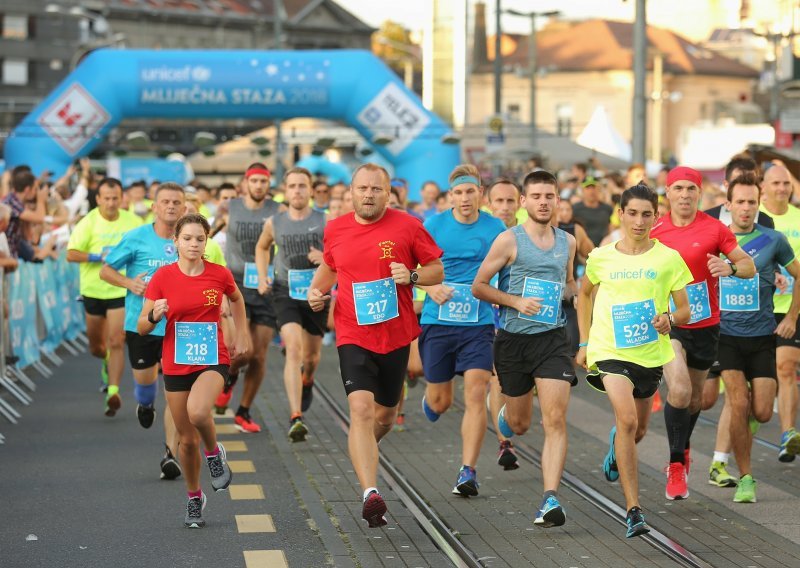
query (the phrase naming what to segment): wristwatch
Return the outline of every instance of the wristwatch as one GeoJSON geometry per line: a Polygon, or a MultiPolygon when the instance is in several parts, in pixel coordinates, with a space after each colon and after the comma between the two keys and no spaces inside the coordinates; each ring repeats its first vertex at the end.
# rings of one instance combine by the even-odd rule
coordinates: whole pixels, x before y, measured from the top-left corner
{"type": "Polygon", "coordinates": [[[732,269],[731,276],[737,275],[736,274],[738,270],[738,269],[737,265],[728,259],[726,261],[732,269]]]}
{"type": "Polygon", "coordinates": [[[412,270],[411,269],[409,278],[412,285],[416,284],[419,278],[418,272],[416,270],[412,270]]]}

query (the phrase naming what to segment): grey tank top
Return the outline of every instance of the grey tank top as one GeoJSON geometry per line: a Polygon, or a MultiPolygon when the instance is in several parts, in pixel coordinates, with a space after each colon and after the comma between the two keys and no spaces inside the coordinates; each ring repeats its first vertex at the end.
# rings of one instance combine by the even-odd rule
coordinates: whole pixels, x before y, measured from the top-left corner
{"type": "Polygon", "coordinates": [[[313,210],[304,220],[294,220],[290,218],[288,212],[281,212],[274,216],[272,220],[274,242],[277,246],[277,253],[275,257],[275,278],[277,282],[288,286],[288,270],[309,269],[317,267],[308,260],[308,254],[312,246],[319,250],[323,250],[323,238],[325,223],[325,213],[313,210]]]}
{"type": "MultiPolygon", "coordinates": [[[[569,253],[569,246],[566,232],[557,228],[552,228],[555,240],[554,246],[547,250],[543,250],[533,243],[521,224],[511,228],[516,240],[517,250],[515,261],[501,271],[499,279],[499,290],[521,297],[526,277],[530,277],[560,283],[563,291],[566,281],[566,275],[569,253]]],[[[553,325],[519,318],[519,312],[515,309],[502,306],[500,312],[500,322],[502,329],[514,333],[535,334],[562,327],[566,322],[559,298],[556,303],[558,311],[557,322],[553,325]]]]}
{"type": "Polygon", "coordinates": [[[225,250],[225,258],[229,268],[237,281],[241,282],[244,273],[245,263],[255,262],[255,247],[263,228],[264,222],[278,212],[280,204],[270,199],[264,201],[263,206],[255,210],[247,209],[242,198],[230,200],[227,234],[225,250]]]}

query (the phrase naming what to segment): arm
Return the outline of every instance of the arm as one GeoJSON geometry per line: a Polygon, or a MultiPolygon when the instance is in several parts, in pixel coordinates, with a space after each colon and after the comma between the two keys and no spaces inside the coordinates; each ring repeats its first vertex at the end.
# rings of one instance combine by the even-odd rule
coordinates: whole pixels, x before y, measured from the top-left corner
{"type": "MultiPolygon", "coordinates": [[[[427,264],[420,266],[416,269],[418,276],[417,284],[424,286],[429,286],[439,284],[443,281],[444,275],[443,265],[441,259],[437,258],[427,264]]],[[[392,277],[397,284],[406,285],[411,285],[410,276],[412,270],[403,264],[395,262],[390,264],[392,272],[392,277]]]]}
{"type": "Polygon", "coordinates": [[[472,293],[475,298],[494,304],[513,308],[525,315],[535,315],[541,308],[540,298],[523,298],[509,294],[491,286],[490,281],[502,268],[514,261],[516,254],[516,244],[514,235],[507,231],[498,236],[495,240],[489,252],[480,267],[471,288],[472,293]]]}
{"type": "Polygon", "coordinates": [[[573,236],[568,234],[569,257],[566,275],[565,288],[563,293],[565,298],[571,299],[575,297],[578,291],[576,282],[574,278],[574,265],[576,257],[577,241],[573,236]]]}
{"type": "Polygon", "coordinates": [[[579,348],[575,358],[577,364],[586,369],[586,354],[592,316],[594,299],[593,291],[595,286],[585,274],[582,279],[582,283],[578,292],[577,313],[577,321],[579,329],[579,348]]]}
{"type": "Polygon", "coordinates": [[[137,324],[137,330],[140,335],[147,335],[152,332],[156,326],[168,311],[167,299],[161,299],[155,300],[145,299],[137,324]],[[154,324],[148,317],[152,309],[154,324]]]}
{"type": "Polygon", "coordinates": [[[747,279],[752,278],[755,274],[755,266],[752,259],[741,247],[737,246],[726,255],[732,264],[736,266],[735,274],[732,266],[718,256],[707,254],[708,261],[707,263],[710,273],[714,277],[734,276],[738,278],[747,279]]]}
{"type": "Polygon", "coordinates": [[[416,287],[425,292],[433,301],[439,305],[443,305],[452,298],[454,289],[443,284],[439,284],[431,286],[418,286],[416,287]]]}
{"type": "Polygon", "coordinates": [[[671,296],[676,307],[675,311],[672,312],[674,326],[686,325],[689,322],[691,315],[687,293],[685,287],[671,292],[671,296]]]}
{"type": "Polygon", "coordinates": [[[127,289],[135,295],[142,296],[147,286],[143,279],[147,272],[143,272],[134,278],[125,277],[118,271],[105,263],[101,268],[99,275],[101,279],[115,286],[127,289]]]}
{"type": "Polygon", "coordinates": [[[46,204],[49,191],[47,188],[41,188],[37,190],[36,205],[35,210],[26,209],[20,213],[19,218],[23,221],[27,221],[33,223],[44,223],[46,220],[46,204]]]}
{"type": "Polygon", "coordinates": [[[795,336],[797,316],[800,311],[800,262],[795,258],[786,268],[790,275],[795,278],[792,290],[792,298],[790,306],[785,316],[777,327],[775,331],[780,337],[787,339],[795,336]]]}
{"type": "Polygon", "coordinates": [[[66,256],[67,261],[72,262],[78,263],[87,262],[93,262],[98,263],[103,261],[102,254],[96,254],[88,253],[75,249],[68,249],[66,256]]]}
{"type": "Polygon", "coordinates": [[[255,248],[255,262],[258,273],[258,292],[263,295],[271,288],[272,283],[268,276],[268,269],[271,257],[272,246],[274,241],[272,218],[268,218],[265,223],[255,248]]]}
{"type": "Polygon", "coordinates": [[[582,226],[575,224],[575,237],[577,245],[577,251],[580,257],[587,258],[589,254],[595,247],[585,230],[582,226]]]}
{"type": "Polygon", "coordinates": [[[230,307],[234,322],[234,326],[236,338],[233,344],[233,348],[230,354],[232,358],[246,354],[251,348],[251,340],[247,323],[245,305],[243,297],[237,286],[234,293],[229,296],[230,307]]]}
{"type": "Polygon", "coordinates": [[[307,298],[312,310],[317,312],[322,310],[331,297],[329,293],[330,290],[336,282],[337,278],[337,273],[330,268],[327,264],[323,262],[316,271],[309,287],[307,298]]]}

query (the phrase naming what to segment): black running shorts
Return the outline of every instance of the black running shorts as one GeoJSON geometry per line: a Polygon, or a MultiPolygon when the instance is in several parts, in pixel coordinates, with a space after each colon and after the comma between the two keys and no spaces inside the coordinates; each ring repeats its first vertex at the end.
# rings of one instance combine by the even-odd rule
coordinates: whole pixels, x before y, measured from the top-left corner
{"type": "Polygon", "coordinates": [[[717,360],[717,350],[720,331],[719,324],[702,328],[691,328],[673,327],[670,332],[670,338],[679,341],[686,353],[687,358],[686,361],[689,368],[702,371],[710,369],[717,360]]]}
{"type": "Polygon", "coordinates": [[[731,370],[742,371],[748,381],[758,378],[772,378],[777,380],[776,355],[776,335],[771,335],[751,337],[740,337],[721,334],[719,340],[719,362],[721,371],[731,370]]]}
{"type": "Polygon", "coordinates": [[[124,309],[125,305],[125,297],[110,299],[100,299],[83,296],[82,299],[85,311],[88,315],[105,317],[108,310],[117,309],[124,309]]]}
{"type": "Polygon", "coordinates": [[[661,366],[649,368],[630,362],[618,360],[602,360],[595,363],[597,370],[591,371],[586,377],[587,383],[592,387],[602,392],[606,392],[602,379],[609,374],[626,378],[633,386],[633,397],[639,399],[646,399],[651,397],[656,393],[663,376],[663,370],[661,366]]]}
{"type": "Polygon", "coordinates": [[[278,329],[289,323],[297,323],[306,331],[312,335],[323,337],[326,331],[329,306],[329,302],[324,309],[318,312],[314,312],[307,301],[290,298],[288,288],[282,287],[276,283],[271,295],[276,317],[278,329]]]}
{"type": "Polygon", "coordinates": [[[149,369],[161,361],[162,351],[163,336],[151,335],[141,335],[135,332],[126,331],[126,343],[128,350],[128,357],[131,368],[136,370],[149,369]]]}
{"type": "MultiPolygon", "coordinates": [[[[786,339],[776,335],[777,347],[791,347],[800,348],[800,325],[798,325],[795,334],[792,338],[786,339]]],[[[776,323],[776,327],[782,321],[786,314],[782,314],[776,313],[775,315],[776,323]]]]}
{"type": "Polygon", "coordinates": [[[222,364],[209,366],[197,371],[184,375],[164,375],[164,382],[165,390],[169,392],[190,392],[192,387],[201,374],[211,371],[215,372],[222,376],[223,384],[227,381],[229,370],[229,365],[222,364]]]}
{"type": "Polygon", "coordinates": [[[570,350],[568,336],[564,326],[536,334],[520,334],[499,330],[494,343],[494,362],[503,394],[514,397],[525,395],[532,390],[535,378],[564,380],[574,386],[577,382],[570,350]]]}
{"type": "Polygon", "coordinates": [[[273,303],[272,299],[269,294],[265,295],[259,294],[257,290],[243,287],[241,283],[236,282],[243,296],[245,303],[246,317],[251,324],[260,325],[277,329],[277,325],[273,303]]]}
{"type": "Polygon", "coordinates": [[[379,354],[353,344],[346,344],[338,347],[341,375],[345,390],[348,395],[352,392],[363,390],[372,392],[377,403],[386,407],[396,407],[402,395],[404,382],[409,358],[410,346],[405,346],[385,354],[379,354]]]}

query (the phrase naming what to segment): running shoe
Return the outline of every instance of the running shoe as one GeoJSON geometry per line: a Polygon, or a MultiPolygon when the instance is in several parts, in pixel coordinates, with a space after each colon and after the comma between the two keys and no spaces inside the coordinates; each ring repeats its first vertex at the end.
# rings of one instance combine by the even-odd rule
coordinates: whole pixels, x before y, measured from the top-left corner
{"type": "Polygon", "coordinates": [[[218,451],[216,455],[206,457],[207,462],[212,479],[211,483],[214,490],[218,492],[226,490],[230,484],[232,479],[232,473],[227,463],[225,450],[222,444],[218,442],[217,445],[218,451]]]}
{"type": "Polygon", "coordinates": [[[544,499],[539,511],[537,513],[534,524],[544,528],[548,528],[565,524],[566,518],[565,513],[558,500],[555,496],[550,496],[544,499]]]}
{"type": "Polygon", "coordinates": [[[427,404],[425,396],[423,396],[422,401],[422,408],[423,412],[427,419],[431,422],[435,422],[439,419],[441,415],[432,410],[427,404]]]}
{"type": "Polygon", "coordinates": [[[497,463],[504,468],[505,471],[515,470],[519,468],[518,459],[512,443],[510,440],[503,440],[500,444],[497,463]]]}
{"type": "Polygon", "coordinates": [[[246,433],[261,433],[261,427],[252,419],[248,412],[247,414],[237,414],[235,417],[235,428],[241,432],[246,433]]]}
{"type": "Polygon", "coordinates": [[[603,464],[603,472],[607,481],[612,482],[616,482],[619,478],[619,474],[616,460],[615,447],[616,425],[610,430],[609,437],[609,449],[605,457],[603,464]]]}
{"type": "Polygon", "coordinates": [[[406,385],[410,388],[414,388],[418,385],[419,381],[419,374],[407,372],[406,379],[406,385]]]}
{"type": "Polygon", "coordinates": [[[304,413],[309,409],[311,404],[313,400],[313,387],[314,383],[313,378],[309,383],[303,382],[302,387],[301,409],[304,413]]]}
{"type": "Polygon", "coordinates": [[[108,354],[107,354],[103,361],[101,369],[101,383],[100,392],[107,393],[108,389],[108,380],[109,382],[108,373],[108,354]]]}
{"type": "Polygon", "coordinates": [[[108,417],[114,417],[121,406],[121,398],[118,393],[111,395],[107,395],[105,401],[105,410],[104,414],[108,417]]]}
{"type": "Polygon", "coordinates": [[[291,422],[290,428],[288,432],[288,436],[292,442],[301,442],[306,441],[306,437],[308,433],[308,429],[302,420],[302,417],[295,417],[291,422]]]}
{"type": "Polygon", "coordinates": [[[778,459],[782,462],[788,463],[794,461],[797,454],[800,453],[800,434],[793,428],[782,434],[779,454],[778,459]]]}
{"type": "Polygon", "coordinates": [[[734,503],[757,503],[756,494],[756,482],[750,474],[746,474],[740,478],[736,492],[733,499],[734,503]]]}
{"type": "Polygon", "coordinates": [[[137,413],[137,418],[141,426],[146,429],[150,428],[153,425],[156,414],[156,412],[153,405],[147,405],[137,404],[136,415],[137,413]]]}
{"type": "Polygon", "coordinates": [[[403,432],[406,430],[405,421],[405,417],[402,413],[397,416],[395,423],[393,427],[393,431],[399,432],[403,432]]]}
{"type": "Polygon", "coordinates": [[[688,480],[690,471],[691,461],[691,451],[689,447],[684,450],[684,462],[685,474],[688,480]]]}
{"type": "Polygon", "coordinates": [[[630,538],[642,535],[651,531],[645,520],[641,508],[637,507],[632,507],[628,512],[626,516],[626,522],[627,528],[626,537],[630,538]]]}
{"type": "Polygon", "coordinates": [[[667,481],[665,493],[667,499],[674,500],[687,499],[689,494],[684,464],[677,462],[672,462],[668,465],[667,472],[667,481]]]}
{"type": "Polygon", "coordinates": [[[761,424],[753,415],[749,415],[748,422],[750,433],[754,436],[757,434],[760,428],[761,424]]]}
{"type": "Polygon", "coordinates": [[[515,434],[508,424],[505,418],[505,412],[507,406],[503,405],[500,410],[497,419],[499,432],[506,438],[512,438],[515,434]]]}
{"type": "Polygon", "coordinates": [[[457,482],[452,491],[453,494],[468,497],[478,495],[479,484],[477,480],[476,469],[465,464],[460,470],[458,475],[457,482]]]}
{"type": "Polygon", "coordinates": [[[720,487],[734,487],[738,484],[735,478],[727,472],[726,463],[717,461],[713,461],[710,466],[708,484],[720,487]]]}
{"type": "Polygon", "coordinates": [[[376,490],[372,490],[368,495],[363,504],[362,513],[362,517],[368,524],[369,528],[376,528],[387,525],[387,521],[384,516],[387,511],[386,505],[381,495],[376,490]]]}
{"type": "Polygon", "coordinates": [[[233,394],[233,388],[227,388],[226,386],[218,396],[215,401],[214,405],[215,409],[215,413],[218,415],[224,415],[227,409],[233,394]]]}
{"type": "Polygon", "coordinates": [[[188,528],[201,528],[205,526],[205,521],[202,516],[202,512],[206,505],[206,496],[203,492],[200,497],[193,497],[188,499],[187,506],[187,510],[185,518],[185,526],[188,528]]]}
{"type": "Polygon", "coordinates": [[[180,465],[171,452],[168,446],[166,452],[160,463],[161,474],[159,478],[167,480],[173,480],[182,475],[182,471],[180,465]]]}

